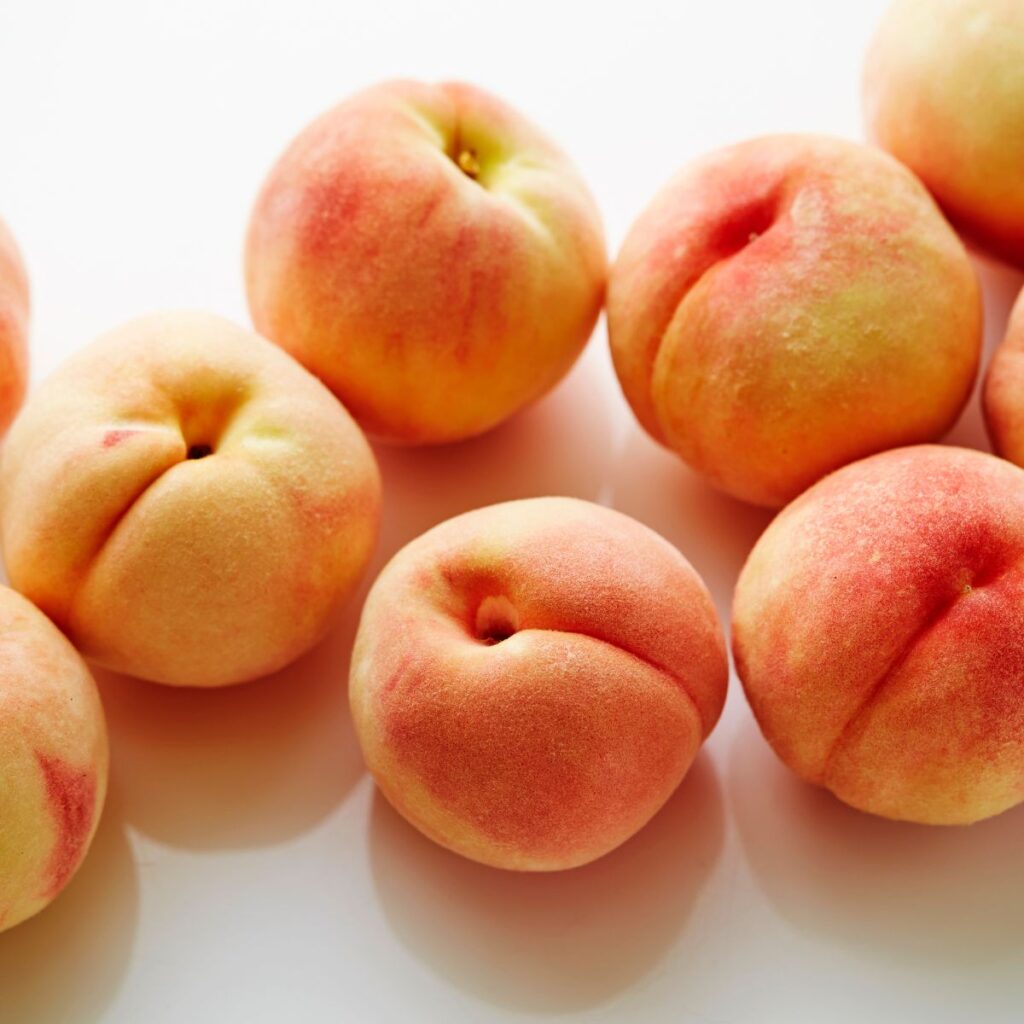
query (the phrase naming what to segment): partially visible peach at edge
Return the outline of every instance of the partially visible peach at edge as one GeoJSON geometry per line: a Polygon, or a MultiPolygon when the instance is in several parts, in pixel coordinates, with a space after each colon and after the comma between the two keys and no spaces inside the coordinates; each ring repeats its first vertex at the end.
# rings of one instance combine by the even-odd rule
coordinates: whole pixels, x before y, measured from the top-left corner
{"type": "Polygon", "coordinates": [[[20,253],[10,232],[4,223],[0,220],[0,438],[5,433],[23,402],[27,387],[29,367],[28,334],[30,305],[28,278],[20,253]]]}
{"type": "Polygon", "coordinates": [[[24,598],[6,587],[0,587],[0,659],[4,667],[0,685],[0,931],[13,927],[43,909],[64,889],[84,859],[99,821],[107,787],[108,755],[106,728],[97,688],[82,658],[49,620],[24,598]]]}
{"type": "Polygon", "coordinates": [[[995,452],[1019,466],[1024,466],[1024,293],[1022,291],[1011,313],[1005,337],[992,358],[986,376],[983,394],[983,407],[987,428],[995,452]]]}
{"type": "Polygon", "coordinates": [[[952,221],[974,241],[1004,259],[1024,267],[1024,83],[1024,5],[1018,0],[895,0],[881,22],[867,55],[863,86],[865,114],[869,136],[912,169],[926,184],[952,221]]]}
{"type": "Polygon", "coordinates": [[[803,779],[825,787],[851,806],[884,817],[927,824],[968,824],[1024,802],[1024,470],[976,450],[927,445],[889,451],[849,465],[825,478],[784,509],[754,546],[738,580],[733,604],[732,639],[736,669],[762,732],[781,759],[803,779]]]}

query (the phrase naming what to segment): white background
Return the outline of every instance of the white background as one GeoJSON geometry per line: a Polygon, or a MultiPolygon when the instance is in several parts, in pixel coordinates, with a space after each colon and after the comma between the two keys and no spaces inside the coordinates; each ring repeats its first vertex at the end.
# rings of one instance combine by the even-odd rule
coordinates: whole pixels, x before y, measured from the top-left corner
{"type": "MultiPolygon", "coordinates": [[[[892,824],[860,815],[791,778],[762,742],[734,678],[725,716],[675,798],[640,836],[594,866],[555,876],[515,876],[477,866],[432,846],[381,802],[363,771],[348,717],[344,685],[358,599],[324,645],[272,680],[225,693],[181,693],[123,680],[103,680],[114,748],[111,797],[90,858],[72,887],[43,916],[0,936],[0,1022],[364,1022],[554,1020],[654,1022],[1008,1022],[1024,1015],[1024,808],[969,830],[942,830],[892,824]]],[[[719,144],[778,130],[817,130],[858,137],[860,59],[883,0],[665,3],[323,2],[99,2],[71,5],[5,0],[0,5],[0,210],[24,246],[34,288],[33,354],[36,380],[99,332],[143,312],[170,307],[203,307],[246,322],[239,255],[250,202],[271,160],[306,120],[356,88],[387,76],[461,77],[495,90],[547,128],[576,159],[600,201],[613,249],[658,185],[685,160],[719,144]]],[[[445,449],[379,453],[386,489],[382,543],[371,574],[404,542],[448,515],[500,499],[561,492],[608,503],[650,524],[678,545],[707,579],[724,617],[737,571],[768,516],[715,494],[638,430],[613,380],[602,324],[578,367],[551,397],[483,439],[445,449]]],[[[990,352],[1022,277],[984,263],[990,352]]],[[[985,445],[975,401],[953,436],[962,443],[985,445]]]]}

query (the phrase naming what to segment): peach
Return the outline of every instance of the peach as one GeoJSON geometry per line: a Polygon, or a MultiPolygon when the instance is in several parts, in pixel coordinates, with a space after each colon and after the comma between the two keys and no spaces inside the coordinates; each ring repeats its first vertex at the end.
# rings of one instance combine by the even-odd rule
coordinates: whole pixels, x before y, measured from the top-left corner
{"type": "Polygon", "coordinates": [[[890,7],[869,49],[864,78],[865,113],[869,132],[879,144],[916,171],[954,223],[977,242],[1006,259],[1024,266],[1024,71],[1024,7],[1019,0],[899,0],[890,7]]]}
{"type": "Polygon", "coordinates": [[[723,636],[709,593],[686,559],[660,536],[623,514],[572,498],[546,498],[510,502],[462,514],[428,531],[397,554],[375,582],[364,608],[353,653],[350,695],[354,722],[368,766],[382,792],[400,813],[432,840],[473,860],[508,869],[539,871],[574,867],[600,857],[633,835],[654,815],[676,788],[721,713],[728,675],[723,636]]]}
{"type": "Polygon", "coordinates": [[[0,931],[14,926],[45,908],[67,885],[86,855],[99,819],[107,788],[108,752],[105,721],[96,686],[83,660],[56,627],[24,598],[6,587],[0,587],[0,639],[4,670],[0,682],[0,904],[0,931]]]}
{"type": "Polygon", "coordinates": [[[253,209],[246,249],[247,290],[254,324],[323,380],[369,432],[385,440],[410,444],[454,441],[484,432],[548,391],[568,370],[590,336],[602,304],[607,261],[598,211],[577,171],[552,141],[504,102],[468,84],[391,81],[360,92],[314,121],[293,142],[270,173],[253,209]]]}
{"type": "Polygon", "coordinates": [[[756,544],[739,578],[733,608],[733,649],[738,673],[763,733],[780,758],[802,778],[825,787],[849,805],[884,817],[933,824],[965,824],[1000,813],[1024,798],[1024,470],[979,451],[933,446],[917,446],[880,454],[841,469],[807,491],[779,515],[756,544]]]}
{"type": "Polygon", "coordinates": [[[825,137],[789,135],[760,138],[705,156],[673,178],[630,230],[610,276],[608,310],[612,354],[623,391],[645,429],[726,493],[761,506],[780,507],[829,471],[885,448],[936,438],[954,423],[972,389],[981,343],[981,304],[977,278],[963,247],[920,183],[893,159],[867,147],[825,137]]]}
{"type": "Polygon", "coordinates": [[[71,359],[35,392],[9,433],[1,469],[3,550],[10,581],[54,620],[87,657],[108,668],[158,682],[188,686],[221,686],[267,674],[295,659],[322,636],[333,608],[354,586],[371,555],[379,518],[379,478],[374,458],[359,429],[326,388],[274,345],[218,317],[199,313],[171,313],[138,319],[110,333],[71,359]]]}
{"type": "Polygon", "coordinates": [[[1018,465],[1024,465],[1024,292],[1022,292],[1012,311],[1006,336],[990,362],[983,395],[984,412],[990,438],[997,453],[1018,465]]]}
{"type": "Polygon", "coordinates": [[[4,434],[23,402],[27,386],[28,370],[28,344],[29,292],[27,275],[16,244],[5,224],[0,220],[0,437],[4,434]]]}

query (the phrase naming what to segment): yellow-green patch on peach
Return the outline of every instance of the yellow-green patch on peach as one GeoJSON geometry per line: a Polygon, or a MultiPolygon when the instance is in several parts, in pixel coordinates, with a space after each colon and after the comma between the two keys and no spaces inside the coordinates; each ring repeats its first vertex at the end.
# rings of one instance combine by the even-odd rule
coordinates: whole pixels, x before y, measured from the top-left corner
{"type": "Polygon", "coordinates": [[[609,332],[616,369],[625,394],[644,427],[725,492],[765,506],[781,506],[832,469],[882,449],[936,438],[952,425],[968,397],[976,374],[981,338],[981,305],[977,279],[963,247],[917,179],[889,157],[861,145],[815,136],[778,136],[753,140],[703,157],[670,181],[633,226],[613,267],[609,288],[609,332]]]}

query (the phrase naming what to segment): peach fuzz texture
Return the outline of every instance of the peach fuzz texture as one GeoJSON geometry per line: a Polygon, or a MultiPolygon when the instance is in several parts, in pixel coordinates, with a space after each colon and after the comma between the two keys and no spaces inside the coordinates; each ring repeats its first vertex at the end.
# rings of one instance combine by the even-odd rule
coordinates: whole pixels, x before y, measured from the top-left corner
{"type": "Polygon", "coordinates": [[[893,159],[867,147],[826,137],[790,135],[759,138],[710,154],[684,169],[660,192],[629,232],[610,276],[608,312],[613,361],[625,394],[645,430],[727,493],[757,505],[779,508],[832,469],[879,450],[938,437],[954,423],[970,393],[977,370],[982,334],[982,307],[977,279],[965,250],[920,183],[893,159]]]}
{"type": "Polygon", "coordinates": [[[85,857],[99,820],[107,788],[108,752],[105,721],[96,686],[83,660],[51,622],[25,599],[7,587],[0,587],[0,658],[4,667],[0,683],[0,931],[10,928],[42,910],[63,890],[85,857]]]}
{"type": "Polygon", "coordinates": [[[360,92],[314,121],[293,142],[270,173],[253,209],[246,249],[247,290],[254,324],[322,379],[369,432],[387,441],[411,444],[449,442],[485,432],[549,390],[570,368],[591,334],[602,305],[606,271],[605,245],[598,211],[579,173],[554,143],[503,101],[468,84],[391,81],[360,92]]]}
{"type": "Polygon", "coordinates": [[[457,853],[495,867],[535,871],[571,868],[600,857],[632,836],[654,815],[677,787],[721,713],[729,674],[722,632],[708,591],[686,559],[660,536],[623,514],[571,498],[546,498],[511,502],[466,513],[435,527],[400,551],[380,575],[365,605],[353,653],[350,694],[354,721],[367,763],[386,799],[426,836],[457,853]]]}
{"type": "Polygon", "coordinates": [[[1006,335],[989,364],[983,395],[983,405],[988,432],[997,453],[1018,465],[1024,465],[1024,292],[1022,292],[1012,311],[1006,335]]]}
{"type": "Polygon", "coordinates": [[[260,677],[290,662],[322,637],[335,606],[351,591],[367,564],[378,532],[380,485],[375,459],[357,426],[323,385],[272,344],[216,316],[181,312],[149,316],[126,324],[77,354],[36,390],[8,435],[0,475],[4,558],[12,585],[40,606],[90,660],[125,673],[173,685],[218,686],[260,677]]]}
{"type": "Polygon", "coordinates": [[[871,45],[864,73],[865,114],[869,133],[882,146],[913,169],[928,186],[954,223],[981,245],[1004,258],[1024,267],[1024,76],[1024,5],[1018,0],[901,0],[890,7],[871,45]]]}
{"type": "Polygon", "coordinates": [[[1006,461],[972,450],[920,445],[877,455],[835,472],[788,506],[757,542],[741,574],[733,603],[733,649],[737,670],[762,731],[780,758],[802,778],[825,787],[853,807],[889,818],[932,824],[965,824],[997,814],[1024,800],[1024,474],[1006,461]]]}
{"type": "Polygon", "coordinates": [[[4,434],[23,402],[26,391],[29,368],[28,340],[29,306],[29,287],[26,271],[16,244],[5,224],[0,220],[0,437],[4,434]]]}

